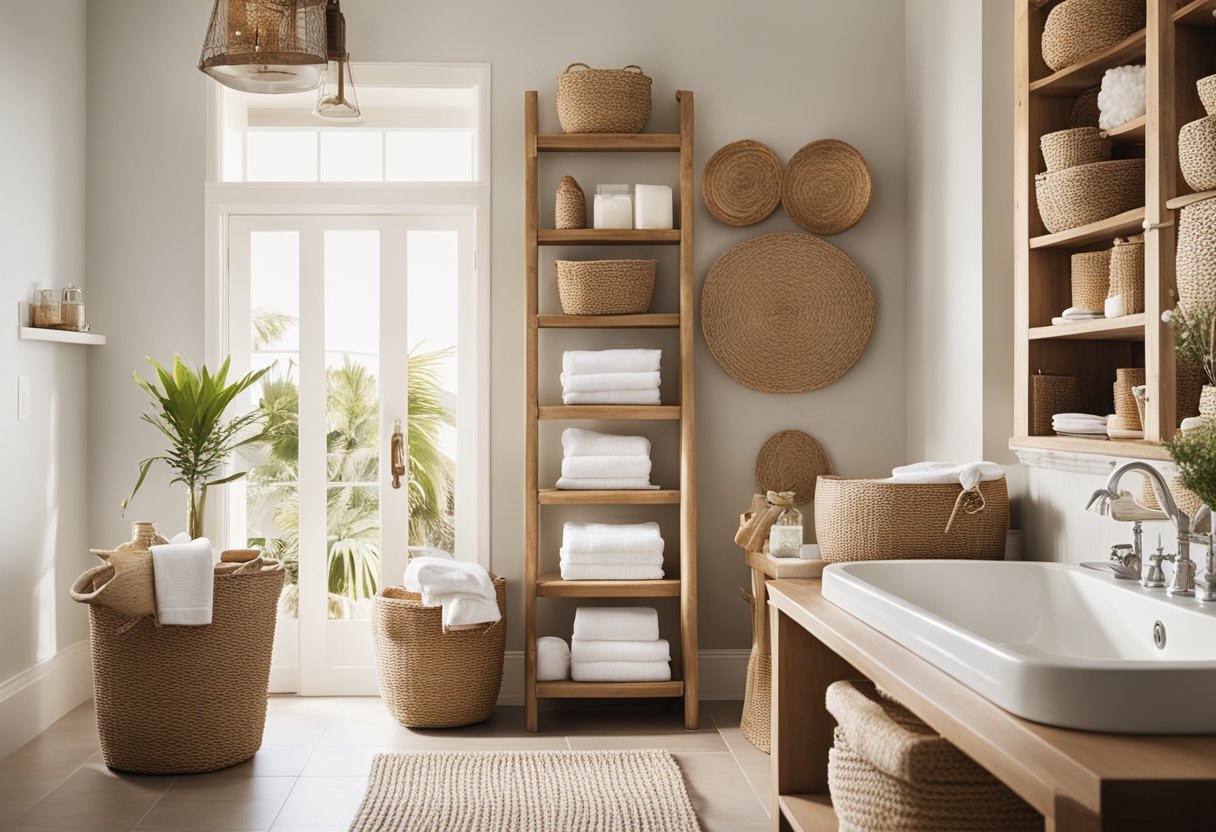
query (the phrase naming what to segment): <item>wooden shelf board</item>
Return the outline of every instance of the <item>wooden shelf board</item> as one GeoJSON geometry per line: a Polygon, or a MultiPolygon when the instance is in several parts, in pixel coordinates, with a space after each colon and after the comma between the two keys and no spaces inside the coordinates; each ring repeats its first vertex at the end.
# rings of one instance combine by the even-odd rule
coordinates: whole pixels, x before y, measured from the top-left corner
{"type": "Polygon", "coordinates": [[[673,698],[683,696],[684,690],[683,682],[679,680],[664,682],[607,682],[603,683],[563,681],[536,682],[536,694],[538,698],[673,698]]]}
{"type": "Polygon", "coordinates": [[[1193,0],[1180,8],[1173,14],[1172,19],[1175,24],[1211,27],[1216,25],[1216,0],[1193,0]]]}
{"type": "Polygon", "coordinates": [[[569,245],[679,245],[681,232],[677,229],[655,230],[580,229],[542,229],[537,232],[539,245],[546,246],[569,245]]]}
{"type": "Polygon", "coordinates": [[[583,580],[567,581],[554,574],[540,576],[536,588],[537,594],[542,597],[571,598],[596,598],[633,597],[637,598],[658,597],[679,597],[681,585],[680,579],[642,580],[583,580]]]}
{"type": "Polygon", "coordinates": [[[539,489],[538,502],[542,505],[633,505],[680,504],[680,490],[575,490],[539,489]]]}
{"type": "Polygon", "coordinates": [[[541,134],[536,137],[538,152],[679,152],[681,148],[679,133],[647,133],[629,134],[613,133],[591,134],[541,134]]]}
{"type": "Polygon", "coordinates": [[[97,333],[50,329],[24,326],[20,326],[18,332],[18,337],[23,340],[29,340],[64,343],[82,345],[105,345],[106,337],[97,333]]]}
{"type": "Polygon", "coordinates": [[[1216,189],[1179,196],[1167,201],[1166,207],[1171,210],[1177,210],[1198,201],[1216,197],[1216,189]]]}
{"type": "Polygon", "coordinates": [[[1143,115],[1110,130],[1104,131],[1104,135],[1116,144],[1140,144],[1145,142],[1147,122],[1147,115],[1143,115]]]}
{"type": "Polygon", "coordinates": [[[1146,55],[1147,43],[1146,30],[1142,29],[1115,45],[1092,55],[1082,61],[1029,84],[1029,91],[1034,94],[1054,96],[1074,96],[1100,83],[1106,70],[1127,64],[1142,62],[1146,55]]]}
{"type": "Polygon", "coordinates": [[[1029,332],[1030,340],[1054,339],[1059,340],[1092,340],[1143,341],[1145,337],[1145,313],[1140,313],[1112,319],[1104,319],[1059,325],[1032,327],[1029,332]]]}
{"type": "Polygon", "coordinates": [[[539,406],[538,411],[539,420],[679,420],[681,415],[680,405],[563,405],[561,406],[539,406]]]}
{"type": "Polygon", "coordinates": [[[680,317],[678,313],[649,313],[651,314],[589,316],[556,314],[541,314],[537,316],[537,325],[541,328],[602,328],[606,329],[621,328],[680,328],[680,317]]]}
{"type": "Polygon", "coordinates": [[[1103,220],[1075,228],[1051,234],[1030,238],[1028,247],[1035,249],[1084,246],[1093,243],[1111,240],[1116,237],[1142,233],[1145,214],[1145,208],[1136,208],[1103,220]]]}
{"type": "Polygon", "coordinates": [[[1033,436],[1031,437],[1012,437],[1009,441],[1010,450],[1027,449],[1080,453],[1153,460],[1170,460],[1169,452],[1161,445],[1143,440],[1093,440],[1059,436],[1033,436]]]}
{"type": "Polygon", "coordinates": [[[838,828],[838,821],[828,794],[798,794],[778,796],[779,809],[795,832],[835,832],[838,828]]]}

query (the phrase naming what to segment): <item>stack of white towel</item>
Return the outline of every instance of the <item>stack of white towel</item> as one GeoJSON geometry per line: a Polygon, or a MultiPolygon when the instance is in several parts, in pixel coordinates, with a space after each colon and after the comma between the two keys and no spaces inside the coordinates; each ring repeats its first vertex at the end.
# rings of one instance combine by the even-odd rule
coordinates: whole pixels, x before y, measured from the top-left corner
{"type": "Polygon", "coordinates": [[[579,607],[576,612],[571,650],[571,676],[575,682],[657,682],[671,680],[670,649],[667,641],[659,638],[658,614],[654,608],[627,607],[579,607]]]}
{"type": "Polygon", "coordinates": [[[561,476],[556,485],[558,489],[589,490],[651,489],[659,487],[650,483],[651,464],[649,439],[639,436],[623,436],[578,429],[566,429],[562,435],[563,456],[561,476]]]}
{"type": "Polygon", "coordinates": [[[564,405],[659,405],[660,369],[661,351],[650,349],[614,349],[598,351],[568,351],[563,354],[563,370],[561,376],[564,405]]]}
{"type": "Polygon", "coordinates": [[[658,580],[664,577],[663,562],[664,543],[657,523],[613,524],[566,522],[563,528],[563,542],[560,551],[561,576],[563,580],[658,580]]]}
{"type": "Polygon", "coordinates": [[[1108,420],[1106,416],[1078,413],[1062,413],[1053,415],[1052,420],[1053,430],[1058,434],[1089,438],[1102,439],[1107,437],[1107,428],[1108,420]]]}
{"type": "Polygon", "coordinates": [[[501,618],[494,584],[485,568],[475,563],[457,561],[446,557],[412,557],[406,569],[403,582],[406,591],[420,593],[424,607],[442,606],[442,623],[445,631],[476,628],[482,625],[498,622],[501,618]]]}

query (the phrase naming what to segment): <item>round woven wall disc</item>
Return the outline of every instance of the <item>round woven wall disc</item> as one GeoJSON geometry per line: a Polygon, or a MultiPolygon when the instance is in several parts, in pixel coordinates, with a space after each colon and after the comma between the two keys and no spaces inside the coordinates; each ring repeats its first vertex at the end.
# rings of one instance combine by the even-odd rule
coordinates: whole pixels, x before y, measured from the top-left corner
{"type": "Polygon", "coordinates": [[[850,228],[864,216],[872,200],[872,181],[869,169],[862,155],[848,143],[834,139],[824,139],[805,145],[790,159],[783,174],[781,198],[787,213],[799,226],[818,234],[835,234],[850,228]]]}
{"type": "Polygon", "coordinates": [[[702,331],[712,355],[731,377],[751,389],[773,393],[799,393],[824,387],[839,378],[857,361],[868,343],[874,324],[875,297],[864,274],[843,251],[821,239],[797,231],[765,234],[729,248],[710,269],[702,290],[701,315],[702,331]]]}
{"type": "Polygon", "coordinates": [[[795,504],[802,505],[813,501],[817,476],[832,474],[831,465],[822,446],[810,435],[798,430],[785,430],[775,434],[767,440],[761,448],[756,459],[755,475],[758,491],[762,493],[769,491],[793,491],[795,504]]]}
{"type": "Polygon", "coordinates": [[[721,222],[734,226],[752,225],[766,218],[775,210],[781,199],[782,165],[776,153],[762,143],[752,140],[742,140],[725,145],[712,155],[703,171],[701,189],[704,201],[711,214],[721,222]]]}

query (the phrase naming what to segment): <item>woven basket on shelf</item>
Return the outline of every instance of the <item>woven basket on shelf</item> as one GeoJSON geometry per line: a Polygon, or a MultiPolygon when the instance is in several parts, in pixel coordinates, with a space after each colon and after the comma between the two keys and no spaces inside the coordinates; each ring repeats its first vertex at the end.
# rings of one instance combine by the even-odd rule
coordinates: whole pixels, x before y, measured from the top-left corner
{"type": "Polygon", "coordinates": [[[556,107],[561,130],[566,133],[639,133],[646,126],[651,110],[651,80],[636,64],[620,69],[593,69],[583,63],[573,63],[557,78],[556,107]]]}
{"type": "Polygon", "coordinates": [[[1196,84],[1199,96],[1207,115],[1211,116],[1216,115],[1216,73],[1199,79],[1196,84]]]}
{"type": "Polygon", "coordinates": [[[1145,385],[1145,370],[1141,368],[1118,368],[1116,372],[1116,380],[1113,387],[1113,394],[1115,414],[1120,418],[1122,429],[1133,430],[1142,430],[1142,422],[1138,406],[1131,387],[1145,385]]]}
{"type": "Polygon", "coordinates": [[[761,653],[754,649],[750,652],[747,670],[744,705],[740,723],[740,732],[746,739],[763,752],[770,753],[771,743],[771,677],[772,659],[771,654],[761,653]]]}
{"type": "Polygon", "coordinates": [[[1191,361],[1177,360],[1175,370],[1175,392],[1176,416],[1177,424],[1181,424],[1182,420],[1200,415],[1199,405],[1204,379],[1204,372],[1198,364],[1191,361]]]}
{"type": "Polygon", "coordinates": [[[1140,206],[1144,203],[1145,168],[1143,159],[1126,159],[1092,163],[1058,171],[1041,173],[1034,177],[1038,210],[1045,226],[1049,232],[1055,233],[1105,219],[1140,206]]]}
{"type": "Polygon", "coordinates": [[[1197,315],[1216,305],[1216,198],[1209,198],[1186,205],[1179,212],[1177,240],[1176,281],[1180,301],[1190,314],[1197,315]]]}
{"type": "Polygon", "coordinates": [[[424,728],[458,727],[483,721],[492,716],[501,686],[507,625],[506,618],[505,578],[497,577],[493,579],[502,620],[489,626],[444,633],[442,623],[442,607],[423,607],[420,595],[395,586],[382,588],[374,598],[372,628],[380,696],[392,716],[404,726],[424,728]]]}
{"type": "Polygon", "coordinates": [[[1060,413],[1072,413],[1085,412],[1086,408],[1078,377],[1073,376],[1038,373],[1032,376],[1032,412],[1030,436],[1050,436],[1055,434],[1052,425],[1054,415],[1060,413]]]}
{"type": "Polygon", "coordinates": [[[1044,25],[1042,40],[1042,58],[1052,70],[1060,70],[1076,63],[1094,53],[1115,45],[1145,25],[1146,9],[1143,0],[1064,0],[1050,12],[1044,25]]]}
{"type": "Polygon", "coordinates": [[[1124,314],[1129,315],[1144,312],[1144,239],[1143,234],[1127,238],[1116,238],[1111,251],[1109,296],[1122,295],[1124,303],[1124,314]]]}
{"type": "Polygon", "coordinates": [[[977,496],[966,493],[959,484],[924,484],[821,476],[817,484],[814,503],[815,531],[824,562],[888,559],[930,558],[1001,559],[1004,555],[1008,516],[1008,496],[1005,478],[979,483],[977,496]]]}
{"type": "Polygon", "coordinates": [[[1097,127],[1077,127],[1045,134],[1040,139],[1040,146],[1048,171],[1055,171],[1096,162],[1107,161],[1111,158],[1111,143],[1097,127]]]}
{"type": "Polygon", "coordinates": [[[555,229],[586,229],[586,200],[584,192],[572,176],[563,176],[555,196],[555,229]]]}
{"type": "Polygon", "coordinates": [[[1071,127],[1095,127],[1099,127],[1100,111],[1098,104],[1098,98],[1101,88],[1099,84],[1081,93],[1074,102],[1070,115],[1069,123],[1071,127]]]}
{"type": "Polygon", "coordinates": [[[656,260],[609,260],[579,261],[557,260],[556,265],[558,291],[563,312],[568,315],[593,315],[638,314],[647,312],[650,306],[655,282],[656,260]]]}
{"type": "Polygon", "coordinates": [[[1216,115],[1210,115],[1204,118],[1188,123],[1181,128],[1178,141],[1179,166],[1186,183],[1196,192],[1216,189],[1216,115]]]}
{"type": "Polygon", "coordinates": [[[1071,305],[1076,308],[1094,312],[1103,312],[1109,288],[1110,254],[1108,250],[1078,253],[1071,256],[1071,305]]]}

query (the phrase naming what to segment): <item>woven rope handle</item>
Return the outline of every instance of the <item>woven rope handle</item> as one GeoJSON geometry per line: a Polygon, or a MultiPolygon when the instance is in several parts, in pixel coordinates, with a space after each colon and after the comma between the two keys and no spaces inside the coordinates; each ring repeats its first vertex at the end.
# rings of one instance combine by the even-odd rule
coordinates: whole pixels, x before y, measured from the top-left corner
{"type": "Polygon", "coordinates": [[[970,489],[960,492],[947,523],[944,534],[949,534],[959,509],[962,508],[966,514],[973,515],[982,511],[986,508],[986,501],[978,485],[970,489]]]}
{"type": "Polygon", "coordinates": [[[623,71],[636,71],[636,74],[643,74],[643,71],[641,67],[637,65],[628,65],[623,67],[623,71]]]}
{"type": "Polygon", "coordinates": [[[591,70],[590,66],[584,63],[580,62],[576,62],[568,65],[563,74],[568,73],[576,67],[580,67],[585,70],[591,70]]]}

